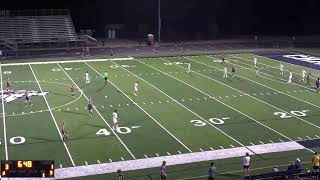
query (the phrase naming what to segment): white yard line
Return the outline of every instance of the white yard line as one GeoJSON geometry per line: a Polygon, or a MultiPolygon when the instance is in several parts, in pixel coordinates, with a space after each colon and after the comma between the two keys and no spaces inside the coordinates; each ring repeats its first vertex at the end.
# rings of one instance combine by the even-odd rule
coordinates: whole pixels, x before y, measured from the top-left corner
{"type": "Polygon", "coordinates": [[[5,154],[6,160],[8,160],[8,156],[7,141],[7,134],[6,127],[5,112],[4,103],[3,88],[3,78],[2,65],[0,62],[0,73],[1,79],[0,77],[1,81],[1,88],[2,104],[2,109],[3,113],[2,111],[3,119],[3,128],[4,138],[5,150],[5,154]]]}
{"type": "MultiPolygon", "coordinates": [[[[248,94],[231,86],[221,82],[217,80],[200,73],[193,71],[194,73],[199,74],[199,75],[211,80],[220,84],[234,90],[246,95],[258,101],[263,103],[276,109],[291,115],[296,118],[308,124],[318,128],[320,129],[320,126],[314,124],[306,120],[299,117],[284,110],[269,103],[248,94]]],[[[184,57],[187,59],[196,62],[200,64],[204,64],[201,62],[199,62],[194,60],[190,58],[184,57]]],[[[176,66],[186,69],[186,68],[182,67],[184,66],[177,65],[176,66]]],[[[206,65],[205,63],[204,65],[206,65]]]]}
{"type": "MultiPolygon", "coordinates": [[[[110,81],[109,81],[111,85],[112,85],[125,96],[134,104],[148,116],[156,123],[165,131],[172,137],[177,141],[190,152],[191,152],[193,151],[189,148],[175,136],[169,131],[161,124],[152,116],[147,112],[140,106],[134,101],[126,94],[123,91],[110,81]]],[[[88,66],[98,74],[102,77],[103,77],[103,75],[90,65],[88,63],[84,63],[88,66]]],[[[119,67],[121,67],[120,65],[119,67]]]]}
{"type": "MultiPolygon", "coordinates": [[[[55,170],[55,179],[60,179],[76,177],[80,177],[96,175],[101,174],[113,173],[120,169],[123,171],[127,171],[143,169],[152,168],[157,168],[161,165],[162,161],[166,161],[168,166],[199,162],[229,158],[241,157],[249,151],[244,147],[236,147],[238,148],[222,149],[216,150],[191,153],[157,157],[147,158],[125,161],[121,161],[117,162],[96,164],[92,165],[88,165],[66,168],[59,169],[55,170]]],[[[286,142],[282,143],[278,143],[268,144],[249,146],[250,149],[252,149],[260,154],[282,152],[298,150],[302,150],[306,148],[295,142],[286,142]]],[[[252,153],[249,154],[253,155],[252,153]]]]}
{"type": "MultiPolygon", "coordinates": [[[[107,122],[105,119],[96,108],[97,107],[93,106],[98,115],[100,116],[105,123],[116,137],[117,137],[121,144],[122,144],[132,157],[133,159],[137,159],[136,158],[133,154],[121,139],[118,135],[107,122]]],[[[70,76],[58,62],[57,64],[60,68],[67,76],[72,82],[83,94],[83,95],[87,100],[87,101],[89,100],[87,96],[85,94],[70,76]]]]}
{"type": "MultiPolygon", "coordinates": [[[[220,101],[212,96],[193,86],[179,79],[164,72],[160,70],[141,61],[137,60],[138,61],[145,65],[158,71],[174,79],[175,79],[180,82],[187,85],[188,86],[200,92],[220,103],[231,109],[232,109],[237,112],[250,119],[266,128],[287,139],[291,141],[293,141],[292,139],[275,130],[264,124],[251,117],[236,109],[228,105],[221,101],[220,101]]],[[[313,152],[312,150],[309,151],[313,152]]]]}
{"type": "MultiPolygon", "coordinates": [[[[228,134],[223,131],[222,130],[211,123],[204,118],[193,111],[179,102],[175,99],[167,94],[144,79],[140,77],[128,70],[123,67],[118,65],[119,64],[112,62],[115,64],[116,64],[123,69],[128,72],[140,79],[146,83],[160,92],[184,108],[196,116],[204,121],[209,124],[217,130],[229,138],[237,143],[242,146],[244,146],[243,144],[228,134]]],[[[138,60],[136,60],[139,61],[139,62],[145,64],[142,62],[138,60]]]]}
{"type": "MultiPolygon", "coordinates": [[[[54,61],[34,62],[18,63],[10,63],[2,64],[2,66],[15,66],[26,65],[30,65],[47,64],[67,63],[71,63],[86,62],[99,62],[108,60],[106,59],[84,59],[82,60],[68,60],[62,61],[64,60],[60,61],[54,61]]],[[[127,58],[115,58],[111,60],[132,60],[135,58],[129,57],[127,58]]]]}
{"type": "MultiPolygon", "coordinates": [[[[63,137],[57,124],[56,120],[54,116],[47,100],[45,96],[43,96],[43,97],[45,101],[47,106],[50,113],[50,115],[51,115],[55,125],[60,137],[63,144],[66,150],[71,162],[74,167],[75,165],[75,164],[72,157],[66,144],[63,140],[63,137]]],[[[42,94],[43,92],[43,91],[37,78],[30,64],[29,65],[30,69],[38,85],[41,92],[42,94]]]]}

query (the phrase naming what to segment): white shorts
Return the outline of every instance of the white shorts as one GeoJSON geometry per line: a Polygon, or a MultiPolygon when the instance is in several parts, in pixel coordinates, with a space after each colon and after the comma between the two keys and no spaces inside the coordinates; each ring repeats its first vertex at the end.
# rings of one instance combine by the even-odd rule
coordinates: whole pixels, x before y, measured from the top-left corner
{"type": "Polygon", "coordinates": [[[134,91],[137,92],[138,90],[138,88],[134,88],[134,91]]]}
{"type": "Polygon", "coordinates": [[[90,79],[86,79],[86,83],[90,83],[90,79]]]}
{"type": "Polygon", "coordinates": [[[113,119],[113,123],[116,124],[117,124],[118,120],[117,122],[117,119],[113,119]]]}

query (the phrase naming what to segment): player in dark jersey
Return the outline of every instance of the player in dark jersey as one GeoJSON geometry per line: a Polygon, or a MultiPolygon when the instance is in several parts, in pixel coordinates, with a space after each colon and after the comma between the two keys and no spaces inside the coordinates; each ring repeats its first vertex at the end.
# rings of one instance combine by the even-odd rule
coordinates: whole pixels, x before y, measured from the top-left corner
{"type": "Polygon", "coordinates": [[[6,85],[7,91],[11,90],[11,85],[9,77],[7,79],[6,85]]]}
{"type": "Polygon", "coordinates": [[[232,74],[232,77],[236,76],[235,75],[235,68],[236,67],[232,66],[232,72],[231,70],[232,74]]]}
{"type": "Polygon", "coordinates": [[[308,73],[307,78],[307,85],[310,86],[310,83],[311,73],[308,73]]]}
{"type": "Polygon", "coordinates": [[[318,78],[316,82],[317,93],[319,93],[320,82],[320,78],[318,78]]]}
{"type": "Polygon", "coordinates": [[[88,110],[91,117],[93,116],[92,112],[93,108],[93,104],[91,98],[89,98],[88,106],[88,110]]]}
{"type": "Polygon", "coordinates": [[[65,128],[65,126],[64,122],[63,122],[61,130],[62,135],[63,139],[63,141],[67,141],[68,139],[68,134],[65,128]]]}
{"type": "Polygon", "coordinates": [[[223,56],[221,63],[222,61],[222,64],[225,64],[225,58],[223,56]]]}
{"type": "Polygon", "coordinates": [[[25,107],[27,107],[28,102],[30,106],[32,106],[31,99],[31,97],[29,97],[29,90],[26,90],[25,95],[25,107]]]}
{"type": "Polygon", "coordinates": [[[74,95],[74,84],[72,84],[70,88],[71,94],[74,98],[75,93],[74,95]]]}

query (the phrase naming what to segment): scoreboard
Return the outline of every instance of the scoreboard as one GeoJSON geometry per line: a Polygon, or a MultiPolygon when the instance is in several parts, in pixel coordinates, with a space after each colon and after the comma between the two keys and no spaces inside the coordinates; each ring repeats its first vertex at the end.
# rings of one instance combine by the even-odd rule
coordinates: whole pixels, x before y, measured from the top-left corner
{"type": "Polygon", "coordinates": [[[53,178],[54,176],[54,161],[50,160],[37,161],[31,160],[2,160],[1,163],[1,177],[9,177],[7,178],[14,177],[39,177],[46,178],[44,177],[53,178]]]}

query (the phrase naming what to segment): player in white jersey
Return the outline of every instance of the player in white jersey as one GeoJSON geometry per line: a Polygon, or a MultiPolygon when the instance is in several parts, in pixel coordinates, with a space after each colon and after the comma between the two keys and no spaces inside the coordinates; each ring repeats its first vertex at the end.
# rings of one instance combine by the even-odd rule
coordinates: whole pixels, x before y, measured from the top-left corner
{"type": "Polygon", "coordinates": [[[291,83],[292,81],[292,72],[290,72],[289,75],[288,83],[291,83]]]}
{"type": "Polygon", "coordinates": [[[283,74],[284,70],[284,66],[281,62],[280,64],[280,74],[283,75],[284,73],[283,74]]]}
{"type": "Polygon", "coordinates": [[[188,63],[187,67],[188,71],[189,74],[191,71],[191,63],[188,63]]]}
{"type": "Polygon", "coordinates": [[[257,58],[254,58],[254,68],[258,67],[257,66],[257,58]]]}
{"type": "Polygon", "coordinates": [[[134,83],[134,95],[137,96],[138,88],[139,85],[137,84],[140,82],[136,81],[138,82],[134,83]]]}
{"type": "Polygon", "coordinates": [[[227,78],[228,76],[227,68],[225,66],[224,69],[224,73],[223,78],[227,78]]]}
{"type": "Polygon", "coordinates": [[[112,117],[113,125],[112,129],[115,130],[118,128],[118,119],[117,110],[114,110],[113,114],[112,112],[112,117]]]}
{"type": "Polygon", "coordinates": [[[305,81],[306,72],[303,68],[302,73],[302,80],[301,78],[302,82],[306,82],[305,81]]]}
{"type": "Polygon", "coordinates": [[[90,77],[88,71],[87,71],[85,75],[85,78],[86,84],[90,84],[90,77]]]}

